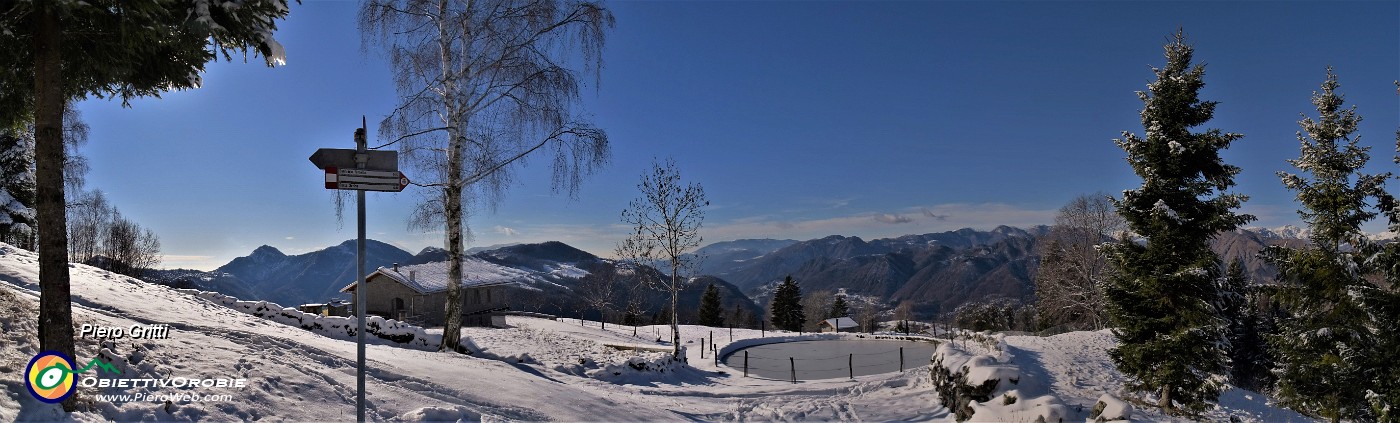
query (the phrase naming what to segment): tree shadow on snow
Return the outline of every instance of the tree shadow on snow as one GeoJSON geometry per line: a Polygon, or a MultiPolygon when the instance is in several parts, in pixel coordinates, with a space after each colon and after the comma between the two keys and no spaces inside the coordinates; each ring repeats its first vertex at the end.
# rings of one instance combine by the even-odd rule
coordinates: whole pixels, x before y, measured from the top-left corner
{"type": "Polygon", "coordinates": [[[510,365],[523,372],[557,383],[564,384],[563,382],[553,378],[526,364],[520,363],[512,363],[503,360],[502,362],[510,365]]]}

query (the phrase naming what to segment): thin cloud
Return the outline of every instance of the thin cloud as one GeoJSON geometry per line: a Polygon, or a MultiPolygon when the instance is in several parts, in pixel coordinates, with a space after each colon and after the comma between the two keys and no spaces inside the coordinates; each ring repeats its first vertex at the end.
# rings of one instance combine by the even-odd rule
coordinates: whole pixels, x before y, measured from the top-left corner
{"type": "Polygon", "coordinates": [[[913,219],[903,215],[897,214],[878,214],[873,217],[875,221],[888,224],[901,224],[913,222],[913,219]]]}
{"type": "MultiPolygon", "coordinates": [[[[1057,209],[1037,210],[1000,203],[983,203],[973,204],[953,203],[949,204],[912,206],[889,213],[875,214],[868,212],[843,214],[831,217],[802,219],[780,213],[743,216],[721,221],[707,219],[701,231],[705,244],[745,238],[763,238],[808,240],[833,235],[859,236],[868,239],[895,237],[904,235],[941,232],[967,228],[986,230],[1002,225],[1024,228],[1052,223],[1057,209]]],[[[517,226],[494,225],[491,230],[479,232],[477,241],[481,245],[514,242],[531,243],[549,241],[559,241],[604,257],[610,257],[617,242],[627,236],[632,228],[620,223],[602,224],[528,224],[517,226]]],[[[424,235],[421,242],[435,246],[441,239],[424,235]]]]}
{"type": "Polygon", "coordinates": [[[196,262],[209,260],[213,258],[213,256],[201,255],[162,255],[162,262],[196,262]]]}
{"type": "Polygon", "coordinates": [[[863,213],[811,219],[783,219],[771,216],[760,218],[747,217],[706,225],[702,232],[708,242],[747,238],[814,239],[832,235],[851,235],[869,239],[958,230],[964,228],[987,230],[1003,225],[1023,228],[1054,223],[1055,209],[1037,210],[1001,203],[982,203],[974,204],[952,203],[937,205],[914,206],[893,213],[877,214],[863,213]]]}

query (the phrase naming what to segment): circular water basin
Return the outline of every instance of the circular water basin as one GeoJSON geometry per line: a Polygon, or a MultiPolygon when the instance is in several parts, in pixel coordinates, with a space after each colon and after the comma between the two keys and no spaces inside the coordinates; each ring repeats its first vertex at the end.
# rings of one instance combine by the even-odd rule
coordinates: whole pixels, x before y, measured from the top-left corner
{"type": "Polygon", "coordinates": [[[937,347],[935,343],[898,340],[841,339],[801,341],[757,345],[734,351],[722,359],[727,366],[742,374],[747,367],[747,375],[782,380],[792,380],[795,374],[797,380],[818,380],[870,375],[901,371],[901,356],[904,370],[920,366],[926,366],[937,347]]]}

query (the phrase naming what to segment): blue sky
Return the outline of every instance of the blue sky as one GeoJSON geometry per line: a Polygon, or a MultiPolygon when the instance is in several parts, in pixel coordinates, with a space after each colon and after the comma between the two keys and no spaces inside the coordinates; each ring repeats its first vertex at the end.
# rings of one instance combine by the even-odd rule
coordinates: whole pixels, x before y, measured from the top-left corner
{"type": "MultiPolygon", "coordinates": [[[[1245,208],[1263,227],[1297,223],[1293,198],[1274,174],[1297,155],[1297,123],[1330,65],[1335,67],[1348,102],[1365,118],[1359,131],[1363,144],[1374,146],[1372,171],[1400,171],[1390,160],[1400,119],[1400,99],[1392,82],[1400,77],[1400,2],[680,2],[618,1],[606,3],[618,20],[608,36],[600,85],[585,88],[582,108],[612,138],[612,162],[585,182],[576,200],[550,191],[547,159],[530,162],[498,208],[472,212],[473,245],[559,240],[605,256],[625,233],[618,218],[654,158],[674,157],[685,179],[703,184],[711,202],[702,234],[708,242],[745,238],[813,238],[834,234],[873,238],[959,229],[1050,224],[1056,209],[1079,193],[1120,192],[1139,183],[1112,142],[1124,129],[1141,133],[1136,95],[1153,77],[1150,66],[1163,64],[1162,45],[1175,29],[1183,26],[1207,70],[1203,98],[1222,102],[1209,126],[1246,135],[1224,157],[1244,169],[1235,191],[1253,196],[1245,208]]],[[[313,251],[355,237],[353,216],[338,225],[330,192],[307,157],[319,147],[350,148],[362,114],[372,126],[396,104],[389,67],[379,54],[361,51],[354,2],[306,0],[293,8],[276,36],[287,50],[288,65],[270,70],[257,58],[209,64],[202,88],[133,101],[130,109],[108,100],[89,100],[79,105],[91,130],[89,187],[103,189],[122,212],[155,231],[162,239],[166,267],[214,268],[265,243],[291,254],[313,251]]],[[[416,194],[369,193],[369,235],[413,252],[442,244],[441,232],[410,231],[406,225],[416,194]]]]}

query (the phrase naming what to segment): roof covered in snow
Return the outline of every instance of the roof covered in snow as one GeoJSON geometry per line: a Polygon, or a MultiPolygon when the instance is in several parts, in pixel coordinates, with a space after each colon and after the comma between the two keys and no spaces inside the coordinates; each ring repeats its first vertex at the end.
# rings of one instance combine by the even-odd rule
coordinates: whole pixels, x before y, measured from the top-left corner
{"type": "MultiPolygon", "coordinates": [[[[382,275],[405,285],[421,294],[428,294],[447,291],[448,281],[448,262],[444,261],[416,265],[400,266],[393,268],[381,267],[366,277],[367,279],[382,275]]],[[[498,265],[473,257],[467,257],[462,260],[463,272],[461,286],[465,288],[499,285],[531,278],[531,274],[526,271],[498,265]]],[[[354,289],[356,283],[352,282],[341,289],[340,292],[348,292],[354,289]]]]}
{"type": "Polygon", "coordinates": [[[854,320],[848,317],[840,317],[838,318],[827,319],[823,321],[824,324],[840,329],[855,328],[859,326],[854,320]]]}

